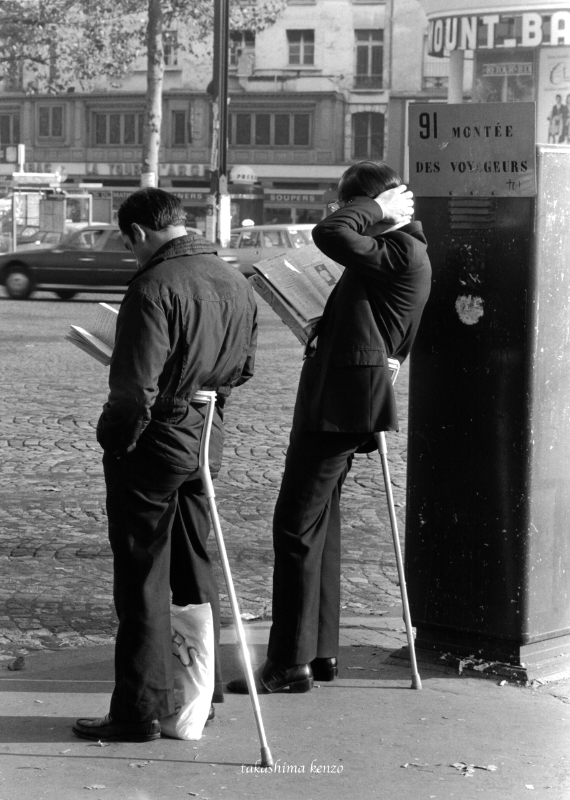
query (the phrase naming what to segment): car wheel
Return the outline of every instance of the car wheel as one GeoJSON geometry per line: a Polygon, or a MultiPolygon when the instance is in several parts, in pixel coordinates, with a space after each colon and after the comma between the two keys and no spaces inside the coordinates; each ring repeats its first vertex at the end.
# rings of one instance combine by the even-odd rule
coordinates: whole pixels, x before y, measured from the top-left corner
{"type": "Polygon", "coordinates": [[[77,292],[73,290],[60,289],[55,291],[55,293],[60,299],[65,300],[69,300],[76,296],[77,292]]]}
{"type": "Polygon", "coordinates": [[[33,284],[30,276],[25,266],[21,264],[14,264],[8,268],[4,283],[8,295],[13,299],[26,299],[31,293],[33,289],[33,284]]]}

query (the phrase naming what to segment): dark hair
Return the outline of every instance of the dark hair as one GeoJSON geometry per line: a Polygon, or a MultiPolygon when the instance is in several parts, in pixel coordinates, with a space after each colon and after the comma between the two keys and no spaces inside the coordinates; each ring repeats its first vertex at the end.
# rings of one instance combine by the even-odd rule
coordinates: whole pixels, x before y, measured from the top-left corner
{"type": "Polygon", "coordinates": [[[179,198],[163,190],[151,187],[138,190],[125,199],[118,210],[118,222],[121,232],[126,235],[133,241],[131,224],[136,223],[153,231],[162,230],[171,226],[186,224],[186,215],[179,198]]]}
{"type": "Polygon", "coordinates": [[[378,163],[371,161],[362,161],[348,168],[341,177],[338,187],[338,199],[343,202],[348,202],[352,197],[363,196],[374,198],[383,192],[401,185],[402,181],[396,172],[383,162],[378,163]]]}

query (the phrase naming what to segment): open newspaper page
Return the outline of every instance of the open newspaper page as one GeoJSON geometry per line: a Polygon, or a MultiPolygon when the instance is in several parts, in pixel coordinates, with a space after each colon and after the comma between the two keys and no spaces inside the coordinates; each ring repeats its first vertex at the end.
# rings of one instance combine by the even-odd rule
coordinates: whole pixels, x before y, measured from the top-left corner
{"type": "Polygon", "coordinates": [[[66,334],[65,339],[70,342],[105,366],[110,364],[114,343],[118,310],[105,303],[99,303],[94,321],[90,326],[90,331],[75,325],[70,326],[70,331],[66,334]]]}
{"type": "Polygon", "coordinates": [[[315,245],[311,244],[301,248],[293,253],[281,254],[253,265],[256,274],[252,281],[254,287],[288,326],[301,342],[305,343],[312,328],[322,314],[329,295],[343,273],[343,268],[323,254],[315,245]]]}

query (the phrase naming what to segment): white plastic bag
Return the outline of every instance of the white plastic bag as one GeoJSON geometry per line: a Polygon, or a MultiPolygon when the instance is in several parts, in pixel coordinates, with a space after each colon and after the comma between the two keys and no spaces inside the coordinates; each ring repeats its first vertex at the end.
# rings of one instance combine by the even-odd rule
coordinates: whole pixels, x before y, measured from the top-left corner
{"type": "Polygon", "coordinates": [[[212,612],[209,603],[195,605],[191,604],[183,607],[171,605],[172,645],[176,712],[160,720],[162,733],[170,737],[188,740],[200,739],[210,709],[214,685],[214,636],[212,612]]]}

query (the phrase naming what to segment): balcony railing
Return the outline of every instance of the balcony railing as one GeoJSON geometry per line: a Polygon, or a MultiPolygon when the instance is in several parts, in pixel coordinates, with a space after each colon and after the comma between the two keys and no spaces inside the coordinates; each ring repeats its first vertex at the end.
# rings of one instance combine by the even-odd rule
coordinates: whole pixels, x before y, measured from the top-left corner
{"type": "Polygon", "coordinates": [[[361,75],[356,74],[354,78],[354,87],[358,89],[382,89],[382,75],[369,75],[371,74],[361,75]]]}

